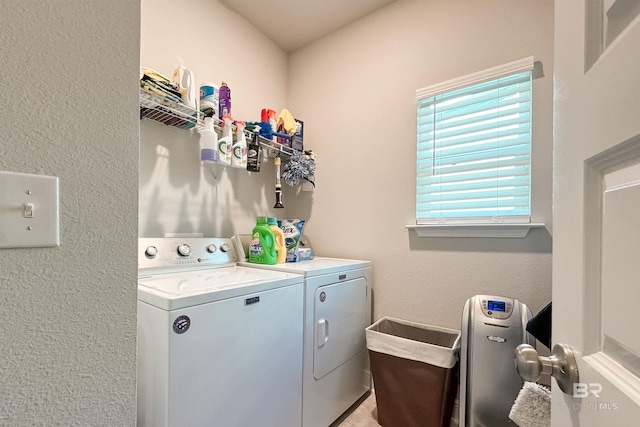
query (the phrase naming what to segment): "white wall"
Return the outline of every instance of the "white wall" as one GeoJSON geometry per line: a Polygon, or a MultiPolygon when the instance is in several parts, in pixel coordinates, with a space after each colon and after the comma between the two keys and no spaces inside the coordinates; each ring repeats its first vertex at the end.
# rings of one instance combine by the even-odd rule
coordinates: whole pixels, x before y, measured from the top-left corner
{"type": "Polygon", "coordinates": [[[0,0],[0,35],[1,57],[0,90],[3,100],[0,110],[0,170],[59,176],[60,182],[61,247],[55,248],[0,250],[0,424],[13,426],[56,425],[134,425],[135,405],[137,239],[138,147],[138,108],[139,2],[120,0],[16,1],[0,0]]]}
{"type": "Polygon", "coordinates": [[[318,254],[374,260],[374,319],[387,315],[445,326],[460,328],[461,308],[468,297],[482,293],[512,296],[524,301],[536,312],[549,302],[551,297],[551,235],[546,229],[532,231],[526,239],[474,239],[418,238],[403,226],[415,223],[415,93],[416,89],[532,55],[543,64],[545,77],[534,81],[533,170],[532,174],[533,222],[545,222],[551,231],[553,2],[520,0],[454,1],[440,0],[424,1],[400,0],[292,54],[289,66],[289,108],[305,121],[305,144],[318,152],[317,190],[313,193],[288,198],[290,216],[309,218],[307,233],[318,254]]]}
{"type": "MultiPolygon", "coordinates": [[[[141,49],[141,65],[152,68],[170,78],[178,65],[184,65],[193,71],[199,88],[201,82],[212,81],[218,84],[224,79],[228,82],[232,95],[232,115],[236,120],[260,121],[261,108],[270,108],[279,112],[286,107],[287,93],[287,58],[285,53],[245,20],[216,1],[206,0],[181,0],[179,8],[174,0],[142,0],[141,49]],[[176,21],[177,28],[167,32],[167,23],[176,21]]],[[[173,128],[144,119],[141,124],[140,183],[140,237],[160,237],[167,233],[185,233],[200,232],[207,236],[229,237],[237,233],[251,233],[257,215],[285,216],[284,211],[273,209],[275,172],[272,160],[262,166],[261,173],[252,173],[227,167],[216,180],[210,169],[200,167],[199,157],[198,134],[173,128]]]]}

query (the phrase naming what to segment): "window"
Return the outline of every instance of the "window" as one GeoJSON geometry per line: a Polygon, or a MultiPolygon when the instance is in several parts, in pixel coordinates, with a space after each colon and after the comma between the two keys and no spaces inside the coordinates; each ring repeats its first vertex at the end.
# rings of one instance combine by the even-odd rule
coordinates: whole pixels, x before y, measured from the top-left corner
{"type": "Polygon", "coordinates": [[[533,58],[527,58],[417,91],[417,157],[416,224],[470,224],[529,223],[531,210],[530,201],[531,149],[531,111],[533,58]]]}

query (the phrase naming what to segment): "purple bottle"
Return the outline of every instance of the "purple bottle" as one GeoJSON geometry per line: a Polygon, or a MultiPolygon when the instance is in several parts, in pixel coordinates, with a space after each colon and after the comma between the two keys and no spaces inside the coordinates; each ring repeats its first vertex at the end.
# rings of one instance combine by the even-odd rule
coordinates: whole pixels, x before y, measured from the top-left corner
{"type": "Polygon", "coordinates": [[[223,80],[219,89],[219,118],[221,119],[225,116],[231,116],[231,93],[230,89],[227,84],[227,82],[223,80]]]}

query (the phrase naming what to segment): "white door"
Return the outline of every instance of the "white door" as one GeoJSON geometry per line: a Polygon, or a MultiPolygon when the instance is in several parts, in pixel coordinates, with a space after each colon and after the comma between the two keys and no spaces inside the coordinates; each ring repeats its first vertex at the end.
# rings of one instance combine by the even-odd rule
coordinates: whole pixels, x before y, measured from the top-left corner
{"type": "Polygon", "coordinates": [[[552,396],[552,426],[640,426],[640,17],[640,0],[557,0],[555,4],[554,115],[553,278],[553,342],[571,345],[577,356],[580,382],[565,395],[554,381],[552,396]]]}

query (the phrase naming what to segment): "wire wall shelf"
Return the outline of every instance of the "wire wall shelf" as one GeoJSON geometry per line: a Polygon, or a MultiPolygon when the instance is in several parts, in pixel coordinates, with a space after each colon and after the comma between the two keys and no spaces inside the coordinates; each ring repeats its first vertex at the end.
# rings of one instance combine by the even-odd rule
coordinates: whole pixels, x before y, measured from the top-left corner
{"type": "Polygon", "coordinates": [[[180,103],[171,101],[160,96],[140,88],[140,118],[146,118],[174,127],[185,129],[194,129],[203,124],[203,114],[199,111],[180,103]]]}
{"type": "MultiPolygon", "coordinates": [[[[169,126],[196,132],[204,128],[204,115],[203,113],[184,104],[166,99],[161,96],[140,88],[140,119],[149,119],[169,126]]],[[[267,151],[270,157],[283,156],[291,157],[297,151],[287,146],[257,135],[258,140],[263,149],[267,151]]],[[[253,141],[255,133],[245,130],[244,132],[248,142],[253,141]]],[[[215,127],[219,132],[222,128],[222,121],[215,118],[215,127]]]]}

